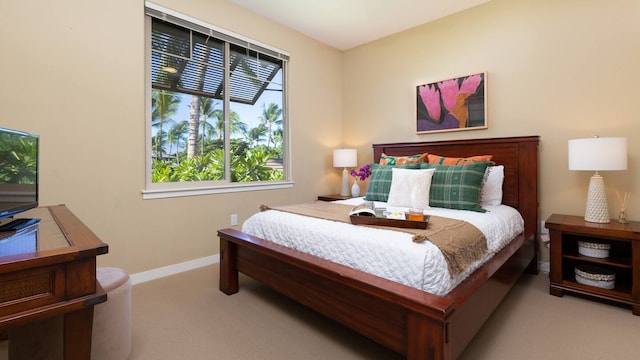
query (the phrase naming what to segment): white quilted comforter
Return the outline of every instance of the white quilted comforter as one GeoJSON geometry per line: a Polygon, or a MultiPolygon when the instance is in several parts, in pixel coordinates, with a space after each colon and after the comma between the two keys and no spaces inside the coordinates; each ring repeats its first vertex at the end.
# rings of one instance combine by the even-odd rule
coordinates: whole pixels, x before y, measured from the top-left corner
{"type": "MultiPolygon", "coordinates": [[[[360,226],[299,215],[280,211],[272,210],[256,213],[244,222],[242,228],[243,232],[310,254],[390,280],[438,295],[445,295],[488,259],[505,246],[510,240],[523,231],[524,221],[515,209],[505,205],[485,206],[487,213],[437,208],[426,209],[425,214],[464,220],[473,224],[484,234],[487,240],[488,250],[486,256],[455,277],[451,277],[444,257],[438,248],[430,242],[414,243],[411,239],[412,235],[404,232],[360,226]]],[[[357,198],[338,202],[354,205],[361,203],[363,199],[357,198]]],[[[376,203],[376,207],[384,207],[385,203],[376,203]]]]}

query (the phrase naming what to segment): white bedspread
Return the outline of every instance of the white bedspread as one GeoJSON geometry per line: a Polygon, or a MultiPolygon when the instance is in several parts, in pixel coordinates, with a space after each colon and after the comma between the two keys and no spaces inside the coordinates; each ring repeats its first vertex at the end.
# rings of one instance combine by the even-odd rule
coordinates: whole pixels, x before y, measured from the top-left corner
{"type": "MultiPolygon", "coordinates": [[[[256,213],[244,222],[241,231],[261,238],[384,278],[438,295],[445,295],[488,259],[505,246],[510,240],[523,231],[524,222],[521,216],[515,209],[505,205],[486,206],[486,213],[438,208],[425,209],[425,214],[464,220],[473,224],[484,234],[487,240],[488,251],[484,258],[474,263],[465,271],[452,278],[450,274],[444,257],[438,248],[430,242],[414,243],[411,239],[412,235],[404,232],[360,226],[339,222],[325,220],[274,210],[256,213]]],[[[337,202],[356,205],[362,202],[362,197],[337,202]]],[[[376,207],[384,207],[385,203],[376,203],[376,207]]]]}

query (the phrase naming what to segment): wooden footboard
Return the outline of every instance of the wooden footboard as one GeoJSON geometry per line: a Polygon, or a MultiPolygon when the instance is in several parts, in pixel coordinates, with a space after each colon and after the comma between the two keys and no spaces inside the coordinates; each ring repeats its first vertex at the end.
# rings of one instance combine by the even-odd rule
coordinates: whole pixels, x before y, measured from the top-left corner
{"type": "Polygon", "coordinates": [[[523,236],[519,237],[473,274],[462,284],[445,297],[430,294],[260,239],[232,229],[223,229],[218,232],[221,246],[220,281],[220,290],[229,295],[238,292],[238,273],[241,272],[271,287],[275,290],[337,321],[399,353],[406,355],[407,359],[455,359],[463,350],[534,257],[534,239],[524,242],[523,236]]]}
{"type": "Polygon", "coordinates": [[[220,245],[220,290],[229,295],[239,291],[238,275],[241,272],[265,284],[279,292],[343,324],[412,360],[439,359],[456,359],[525,270],[537,272],[536,230],[537,226],[537,136],[526,137],[417,143],[374,145],[374,160],[378,161],[382,151],[388,155],[406,155],[429,152],[444,156],[463,156],[492,154],[497,164],[505,164],[504,203],[517,208],[525,220],[525,231],[445,296],[437,296],[307,254],[231,229],[219,229],[220,245]]]}
{"type": "Polygon", "coordinates": [[[400,353],[406,354],[415,353],[410,358],[421,359],[434,358],[438,346],[416,346],[409,350],[407,333],[418,333],[428,344],[439,344],[444,342],[446,319],[452,312],[454,303],[448,299],[436,296],[303,253],[230,229],[219,230],[221,245],[221,271],[220,290],[229,295],[238,291],[238,271],[243,273],[271,287],[277,291],[343,324],[400,353]]]}

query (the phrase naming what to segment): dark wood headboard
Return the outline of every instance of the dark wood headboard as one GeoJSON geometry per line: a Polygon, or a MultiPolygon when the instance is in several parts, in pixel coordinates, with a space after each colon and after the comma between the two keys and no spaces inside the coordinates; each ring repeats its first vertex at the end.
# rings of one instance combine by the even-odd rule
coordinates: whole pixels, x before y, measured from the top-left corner
{"type": "Polygon", "coordinates": [[[373,144],[374,162],[378,162],[382,153],[388,155],[403,156],[426,153],[452,157],[464,157],[476,155],[493,155],[492,160],[498,165],[505,165],[505,177],[503,185],[503,203],[518,209],[525,221],[525,235],[535,234],[537,225],[537,214],[538,202],[537,195],[538,173],[538,150],[539,136],[527,136],[523,137],[490,138],[482,139],[454,140],[427,142],[373,144]]]}

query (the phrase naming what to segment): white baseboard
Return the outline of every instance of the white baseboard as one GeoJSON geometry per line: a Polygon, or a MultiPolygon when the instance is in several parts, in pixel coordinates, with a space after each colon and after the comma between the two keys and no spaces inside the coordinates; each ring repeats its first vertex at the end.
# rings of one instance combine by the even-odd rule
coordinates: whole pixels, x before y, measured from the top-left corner
{"type": "Polygon", "coordinates": [[[220,259],[218,254],[192,260],[167,266],[133,274],[130,277],[132,284],[133,285],[157,279],[202,267],[218,263],[220,259]]]}

